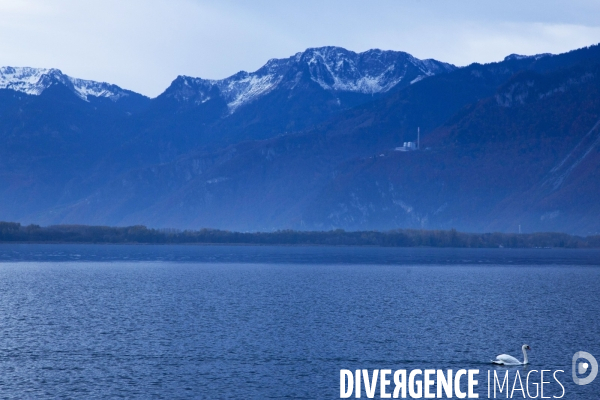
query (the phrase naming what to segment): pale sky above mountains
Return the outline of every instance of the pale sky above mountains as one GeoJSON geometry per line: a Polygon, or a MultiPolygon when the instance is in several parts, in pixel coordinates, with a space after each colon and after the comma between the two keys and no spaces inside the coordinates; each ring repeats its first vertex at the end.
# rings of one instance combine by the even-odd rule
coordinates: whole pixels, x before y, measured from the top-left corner
{"type": "Polygon", "coordinates": [[[310,47],[333,45],[359,52],[372,48],[406,51],[419,58],[433,58],[461,66],[476,62],[498,61],[510,54],[558,53],[600,42],[600,1],[512,0],[497,1],[475,0],[346,0],[342,1],[230,0],[0,0],[0,66],[56,67],[74,77],[108,82],[154,97],[164,90],[178,74],[217,79],[226,77],[240,70],[254,71],[271,58],[284,58],[310,47]]]}

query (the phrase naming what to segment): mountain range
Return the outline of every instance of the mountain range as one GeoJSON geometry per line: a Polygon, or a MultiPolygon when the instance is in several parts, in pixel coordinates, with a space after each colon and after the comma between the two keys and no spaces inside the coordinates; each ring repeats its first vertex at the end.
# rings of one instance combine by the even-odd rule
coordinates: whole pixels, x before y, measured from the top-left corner
{"type": "Polygon", "coordinates": [[[371,50],[359,54],[337,47],[312,48],[288,58],[270,60],[256,72],[240,72],[222,81],[180,76],[160,95],[152,99],[114,85],[69,77],[56,69],[2,67],[0,75],[0,219],[47,225],[56,224],[143,225],[187,229],[206,227],[246,231],[288,229],[316,230],[341,229],[349,230],[411,228],[514,232],[549,231],[588,234],[600,231],[600,131],[600,46],[592,46],[557,55],[509,56],[499,62],[458,67],[435,60],[420,60],[404,52],[371,50]],[[403,143],[416,140],[420,131],[420,149],[403,148],[403,143]]]}

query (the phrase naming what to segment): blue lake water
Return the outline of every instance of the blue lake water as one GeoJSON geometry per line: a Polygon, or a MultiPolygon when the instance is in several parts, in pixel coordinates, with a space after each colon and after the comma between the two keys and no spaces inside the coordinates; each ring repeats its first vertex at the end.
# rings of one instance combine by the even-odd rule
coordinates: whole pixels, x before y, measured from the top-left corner
{"type": "MultiPolygon", "coordinates": [[[[0,398],[258,398],[336,399],[340,397],[340,369],[479,369],[479,398],[487,398],[487,370],[503,374],[507,371],[488,362],[501,352],[522,358],[521,344],[531,345],[530,366],[508,369],[511,379],[518,369],[523,376],[532,370],[565,370],[557,375],[565,388],[565,399],[599,399],[600,377],[588,386],[574,385],[571,376],[571,358],[576,351],[585,350],[600,359],[600,250],[424,249],[321,247],[37,245],[0,245],[0,398]]],[[[559,385],[549,384],[545,396],[562,394],[559,385]]]]}

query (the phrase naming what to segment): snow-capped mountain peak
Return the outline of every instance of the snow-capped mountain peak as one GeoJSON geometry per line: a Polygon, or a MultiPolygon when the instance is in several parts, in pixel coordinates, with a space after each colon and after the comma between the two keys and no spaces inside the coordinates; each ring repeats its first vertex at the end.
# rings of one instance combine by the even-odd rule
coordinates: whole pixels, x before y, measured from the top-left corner
{"type": "Polygon", "coordinates": [[[503,61],[518,60],[530,59],[537,60],[546,57],[554,56],[550,53],[543,53],[535,55],[524,55],[514,54],[514,53],[505,57],[503,61]]]}
{"type": "Polygon", "coordinates": [[[56,80],[67,84],[65,77],[60,70],[55,69],[20,67],[2,67],[0,70],[0,88],[5,89],[10,89],[32,95],[39,95],[56,80]]]}
{"type": "Polygon", "coordinates": [[[210,87],[216,88],[227,104],[231,114],[240,106],[247,104],[279,87],[285,87],[292,91],[300,79],[307,78],[318,84],[323,90],[338,92],[352,92],[366,94],[374,94],[387,92],[402,82],[410,84],[429,76],[454,70],[455,66],[434,60],[420,60],[406,53],[394,51],[371,50],[361,53],[357,53],[338,47],[323,47],[319,48],[310,48],[291,57],[283,59],[271,59],[263,67],[252,73],[243,71],[222,80],[208,80],[199,78],[179,77],[165,94],[178,98],[194,98],[194,102],[202,102],[210,87]],[[185,79],[189,86],[181,86],[180,79],[185,79]],[[173,86],[179,87],[182,93],[176,93],[173,86]],[[196,95],[189,91],[196,87],[196,95]]]}
{"type": "Polygon", "coordinates": [[[120,97],[129,96],[128,92],[115,85],[88,80],[73,78],[64,74],[58,69],[37,68],[25,67],[0,67],[0,89],[10,89],[30,95],[39,95],[54,84],[60,83],[72,90],[77,96],[88,102],[88,96],[108,98],[116,102],[120,97]]]}
{"type": "Polygon", "coordinates": [[[407,77],[413,69],[420,76],[426,77],[442,72],[447,72],[453,70],[453,66],[433,60],[419,60],[407,53],[394,51],[384,51],[377,49],[369,50],[362,53],[357,53],[338,47],[323,47],[319,48],[308,49],[304,52],[296,54],[296,60],[307,63],[311,74],[311,79],[327,90],[334,90],[356,92],[368,94],[387,92],[407,77]]]}

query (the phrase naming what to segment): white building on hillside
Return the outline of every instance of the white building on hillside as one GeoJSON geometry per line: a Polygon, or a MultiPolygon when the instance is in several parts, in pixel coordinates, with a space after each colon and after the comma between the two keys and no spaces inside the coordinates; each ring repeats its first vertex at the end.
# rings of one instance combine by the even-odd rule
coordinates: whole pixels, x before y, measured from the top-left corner
{"type": "Polygon", "coordinates": [[[420,128],[418,128],[417,137],[417,142],[404,142],[402,147],[397,147],[396,146],[395,151],[410,151],[419,150],[420,148],[420,128]]]}

